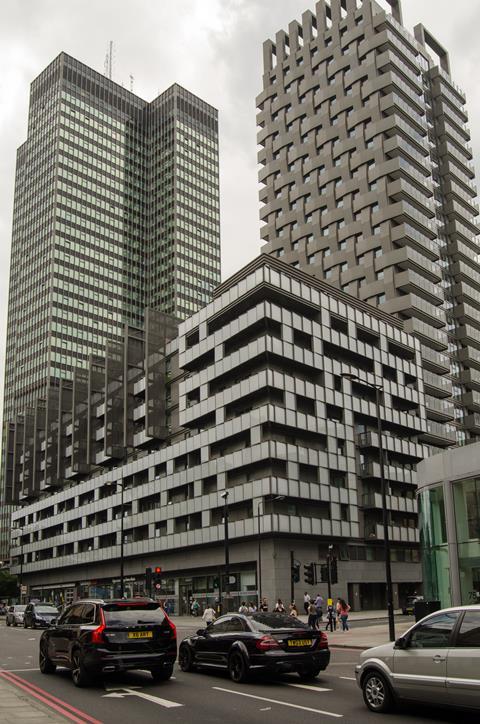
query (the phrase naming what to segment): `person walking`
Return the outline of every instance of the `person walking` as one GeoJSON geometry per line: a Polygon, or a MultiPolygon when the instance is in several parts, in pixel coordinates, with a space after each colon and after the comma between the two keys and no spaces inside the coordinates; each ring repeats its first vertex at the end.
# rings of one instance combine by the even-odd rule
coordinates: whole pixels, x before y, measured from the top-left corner
{"type": "Polygon", "coordinates": [[[320,623],[322,620],[323,616],[323,612],[324,600],[320,594],[321,593],[318,593],[315,599],[315,606],[317,614],[317,628],[320,628],[320,623]]]}
{"type": "Polygon", "coordinates": [[[350,605],[342,598],[338,598],[336,607],[337,611],[337,615],[340,619],[342,624],[342,631],[349,631],[348,618],[350,609],[350,605]]]}
{"type": "Polygon", "coordinates": [[[310,602],[307,613],[308,613],[308,620],[307,624],[310,628],[315,629],[317,626],[317,614],[315,606],[313,602],[310,602]]]}
{"type": "Polygon", "coordinates": [[[247,606],[245,601],[242,601],[238,611],[242,614],[248,614],[248,606],[247,606]]]}
{"type": "Polygon", "coordinates": [[[200,605],[198,601],[194,598],[191,605],[191,614],[195,617],[199,616],[200,610],[200,605]]]}
{"type": "Polygon", "coordinates": [[[274,612],[284,613],[286,612],[285,607],[281,599],[278,599],[274,609],[274,612]]]}
{"type": "Polygon", "coordinates": [[[289,615],[294,617],[298,617],[298,612],[295,601],[292,601],[290,605],[289,606],[289,615]]]}
{"type": "Polygon", "coordinates": [[[304,606],[305,614],[307,614],[308,616],[308,611],[310,603],[311,598],[307,591],[306,593],[305,591],[303,599],[304,601],[304,606]]]}
{"type": "Polygon", "coordinates": [[[209,605],[207,603],[207,608],[205,609],[203,614],[202,619],[207,625],[207,626],[214,622],[216,618],[215,610],[209,605]]]}
{"type": "Polygon", "coordinates": [[[268,612],[269,608],[268,607],[268,602],[266,598],[264,597],[263,597],[260,604],[259,609],[262,612],[268,612]]]}

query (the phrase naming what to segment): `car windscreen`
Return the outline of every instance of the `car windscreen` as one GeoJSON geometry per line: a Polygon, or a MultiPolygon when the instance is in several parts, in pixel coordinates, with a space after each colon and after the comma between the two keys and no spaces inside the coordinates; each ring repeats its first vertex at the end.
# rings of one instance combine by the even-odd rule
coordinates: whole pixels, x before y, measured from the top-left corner
{"type": "Polygon", "coordinates": [[[25,610],[26,606],[24,605],[15,605],[13,608],[14,611],[17,612],[22,612],[25,610]]]}
{"type": "Polygon", "coordinates": [[[268,631],[274,629],[291,629],[295,628],[302,629],[306,629],[309,627],[296,617],[287,615],[274,613],[258,613],[249,617],[252,627],[257,631],[268,631]]]}
{"type": "Polygon", "coordinates": [[[58,613],[57,609],[53,607],[47,606],[36,606],[35,609],[35,613],[47,614],[51,614],[56,616],[58,613]]]}
{"type": "Polygon", "coordinates": [[[133,604],[117,605],[106,605],[103,609],[104,615],[107,626],[130,626],[142,624],[161,624],[165,618],[164,610],[156,604],[137,605],[133,604]]]}

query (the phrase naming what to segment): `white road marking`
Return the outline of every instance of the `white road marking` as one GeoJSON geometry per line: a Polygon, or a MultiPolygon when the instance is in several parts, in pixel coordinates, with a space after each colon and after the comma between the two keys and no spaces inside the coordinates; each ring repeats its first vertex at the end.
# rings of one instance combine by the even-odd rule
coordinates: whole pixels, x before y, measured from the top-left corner
{"type": "Polygon", "coordinates": [[[329,688],[325,688],[312,685],[300,684],[292,683],[288,683],[285,685],[292,687],[321,692],[328,692],[333,690],[329,688]]]}
{"type": "Polygon", "coordinates": [[[109,693],[102,695],[102,698],[118,698],[122,699],[126,696],[135,696],[167,708],[183,707],[183,704],[175,702],[151,695],[133,689],[121,687],[117,687],[116,690],[108,689],[109,693]]]}
{"type": "Polygon", "coordinates": [[[343,715],[335,713],[303,706],[294,704],[291,703],[253,695],[235,690],[231,690],[220,687],[211,687],[215,690],[221,691],[226,693],[233,694],[271,703],[288,707],[320,714],[337,718],[343,718],[343,715]]]}
{"type": "Polygon", "coordinates": [[[354,677],[349,677],[341,676],[338,678],[345,680],[352,681],[356,681],[356,678],[354,677]]]}
{"type": "Polygon", "coordinates": [[[27,640],[32,641],[36,641],[36,639],[34,638],[30,638],[27,640]]]}
{"type": "Polygon", "coordinates": [[[33,668],[31,665],[30,668],[26,669],[5,669],[7,668],[2,669],[3,671],[16,673],[27,672],[35,671],[39,671],[39,668],[33,668]]]}

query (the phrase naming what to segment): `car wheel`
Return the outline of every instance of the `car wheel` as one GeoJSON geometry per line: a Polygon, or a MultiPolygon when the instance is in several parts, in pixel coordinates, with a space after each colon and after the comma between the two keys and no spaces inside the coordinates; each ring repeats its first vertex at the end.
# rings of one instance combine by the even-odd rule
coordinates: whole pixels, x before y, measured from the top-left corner
{"type": "Polygon", "coordinates": [[[228,662],[228,670],[231,678],[234,682],[239,683],[245,682],[248,678],[248,668],[243,655],[239,652],[233,652],[230,656],[228,662]]]}
{"type": "Polygon", "coordinates": [[[179,655],[179,663],[180,669],[184,672],[188,672],[194,670],[193,655],[191,649],[186,645],[180,646],[179,655]]]}
{"type": "Polygon", "coordinates": [[[42,674],[51,674],[55,673],[56,669],[56,665],[51,661],[48,655],[46,645],[42,644],[40,647],[39,656],[39,667],[42,674]]]}
{"type": "Polygon", "coordinates": [[[320,668],[316,667],[314,668],[298,672],[301,681],[312,681],[317,678],[317,677],[320,672],[320,668]]]}
{"type": "Polygon", "coordinates": [[[72,655],[72,679],[75,686],[80,687],[86,687],[91,683],[91,679],[84,667],[80,650],[76,649],[72,655]]]}
{"type": "Polygon", "coordinates": [[[372,671],[365,676],[362,686],[364,700],[367,707],[373,712],[386,712],[391,708],[392,702],[392,696],[390,688],[384,676],[378,672],[372,671]]]}
{"type": "Polygon", "coordinates": [[[152,677],[154,681],[165,681],[171,678],[173,671],[173,667],[169,668],[162,668],[151,668],[150,670],[152,677]]]}

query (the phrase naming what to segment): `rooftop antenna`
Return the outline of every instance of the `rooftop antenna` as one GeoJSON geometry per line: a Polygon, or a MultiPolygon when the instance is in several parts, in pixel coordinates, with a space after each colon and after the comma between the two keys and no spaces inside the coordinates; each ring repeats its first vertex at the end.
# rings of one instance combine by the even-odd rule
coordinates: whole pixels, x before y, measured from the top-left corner
{"type": "Polygon", "coordinates": [[[133,92],[134,82],[134,78],[133,74],[131,74],[129,75],[130,81],[130,92],[133,92]]]}
{"type": "Polygon", "coordinates": [[[104,67],[104,75],[112,81],[113,69],[113,41],[109,41],[109,45],[105,56],[104,67]]]}

